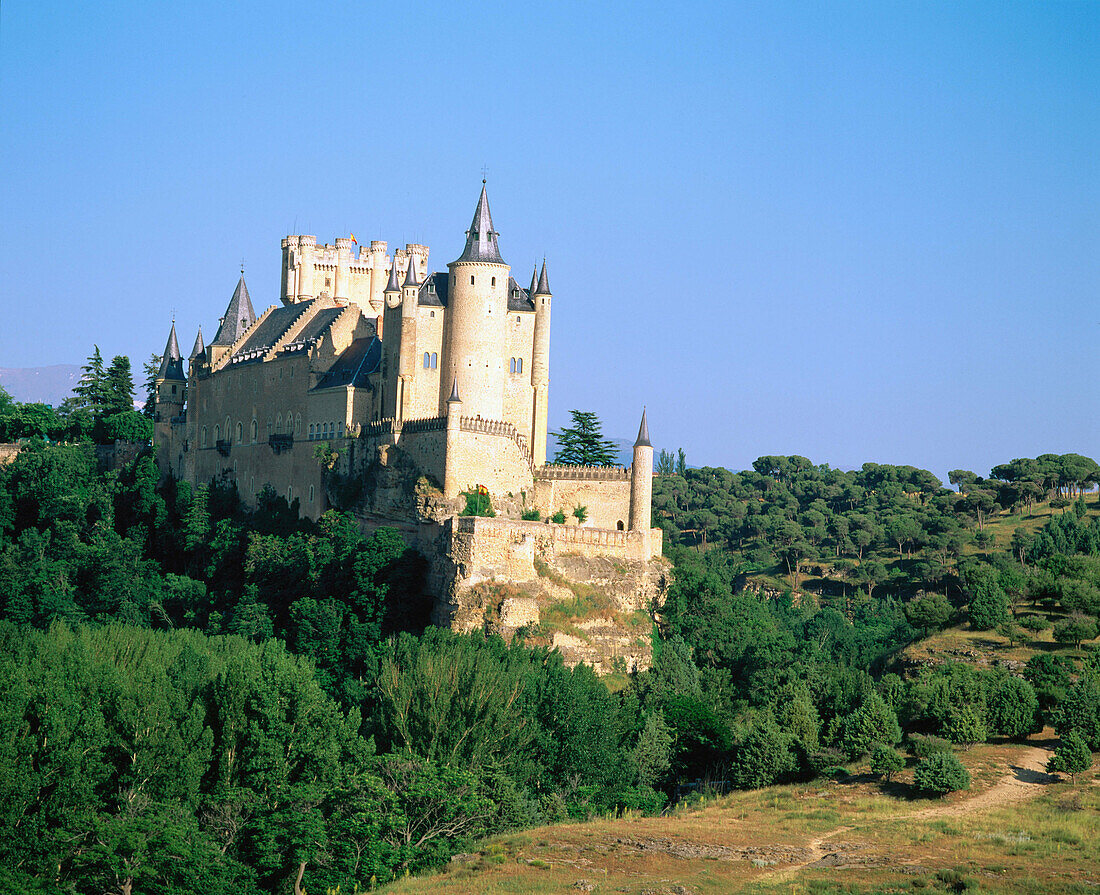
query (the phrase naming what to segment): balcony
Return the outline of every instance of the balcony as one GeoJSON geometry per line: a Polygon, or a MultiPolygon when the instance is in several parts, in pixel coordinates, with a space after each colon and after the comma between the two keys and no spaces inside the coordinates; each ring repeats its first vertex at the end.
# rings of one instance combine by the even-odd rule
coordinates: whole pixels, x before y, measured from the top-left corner
{"type": "Polygon", "coordinates": [[[217,451],[222,455],[228,457],[230,453],[231,445],[231,441],[227,440],[218,440],[215,444],[217,451]]]}
{"type": "Polygon", "coordinates": [[[273,434],[269,436],[269,445],[276,455],[291,449],[293,445],[293,434],[273,434]]]}

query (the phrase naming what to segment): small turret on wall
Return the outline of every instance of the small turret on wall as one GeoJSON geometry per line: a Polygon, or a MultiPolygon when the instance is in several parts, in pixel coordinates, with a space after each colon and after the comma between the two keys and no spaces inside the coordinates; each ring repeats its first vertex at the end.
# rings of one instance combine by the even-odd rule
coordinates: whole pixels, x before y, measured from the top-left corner
{"type": "Polygon", "coordinates": [[[652,482],[653,474],[653,448],[650,441],[645,408],[643,409],[639,432],[633,450],[633,460],[631,470],[631,484],[629,529],[635,531],[649,532],[651,527],[652,482]]]}

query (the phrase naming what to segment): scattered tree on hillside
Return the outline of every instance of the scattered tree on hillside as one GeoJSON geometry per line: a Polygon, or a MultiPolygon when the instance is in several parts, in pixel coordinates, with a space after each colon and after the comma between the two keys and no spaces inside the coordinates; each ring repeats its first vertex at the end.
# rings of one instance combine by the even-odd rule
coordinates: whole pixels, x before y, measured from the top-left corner
{"type": "Polygon", "coordinates": [[[571,465],[600,466],[613,466],[617,461],[617,450],[612,442],[603,438],[601,430],[602,426],[597,414],[589,411],[571,410],[572,426],[564,428],[554,434],[558,440],[558,449],[553,463],[571,465]]]}
{"type": "Polygon", "coordinates": [[[1075,786],[1076,775],[1086,771],[1092,766],[1093,758],[1092,753],[1083,736],[1075,730],[1070,730],[1061,737],[1059,744],[1047,764],[1047,771],[1051,773],[1068,773],[1071,777],[1071,781],[1075,786]]]}
{"type": "Polygon", "coordinates": [[[942,796],[948,793],[969,788],[971,781],[969,773],[953,753],[938,752],[920,760],[914,772],[914,786],[919,790],[932,794],[942,796]]]}

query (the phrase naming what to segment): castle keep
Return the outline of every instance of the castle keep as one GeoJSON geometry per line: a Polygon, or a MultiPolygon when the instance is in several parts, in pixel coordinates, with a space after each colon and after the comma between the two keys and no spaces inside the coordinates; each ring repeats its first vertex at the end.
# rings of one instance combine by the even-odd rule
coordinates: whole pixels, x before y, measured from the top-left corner
{"type": "Polygon", "coordinates": [[[365,526],[394,523],[424,552],[466,557],[437,586],[447,591],[486,555],[511,564],[499,551],[500,542],[517,546],[520,566],[527,552],[566,549],[645,562],[661,553],[660,530],[650,528],[652,455],[644,413],[631,469],[561,467],[547,464],[551,292],[545,261],[522,288],[502,257],[484,184],[460,255],[442,271],[429,271],[429,247],[411,243],[390,253],[384,240],[357,249],[352,237],[319,246],[314,236],[298,235],[283,238],[280,301],[257,315],[242,274],[209,345],[200,330],[185,365],[173,323],[156,382],[155,451],[161,472],[194,483],[232,481],[247,505],[268,485],[314,519],[336,501],[334,482],[366,482],[351,508],[365,526]],[[465,491],[485,487],[503,519],[457,521],[465,491]],[[562,510],[573,525],[521,521],[519,516],[536,508],[543,520],[562,510]],[[580,526],[571,511],[582,505],[588,512],[580,526]],[[319,444],[331,461],[318,460],[319,444]]]}

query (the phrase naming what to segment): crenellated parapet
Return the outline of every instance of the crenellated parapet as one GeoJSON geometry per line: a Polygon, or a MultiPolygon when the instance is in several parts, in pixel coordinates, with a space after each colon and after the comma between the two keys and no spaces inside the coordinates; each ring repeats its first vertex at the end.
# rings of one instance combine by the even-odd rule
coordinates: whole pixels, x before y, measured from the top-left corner
{"type": "Polygon", "coordinates": [[[460,420],[460,429],[464,431],[499,436],[511,439],[519,446],[524,455],[530,457],[527,437],[518,430],[513,424],[505,421],[483,419],[479,417],[469,417],[463,416],[460,420]]]}
{"type": "Polygon", "coordinates": [[[545,464],[535,469],[534,473],[536,480],[581,481],[597,481],[628,482],[631,478],[631,468],[619,467],[597,467],[577,465],[557,464],[545,464]]]}

